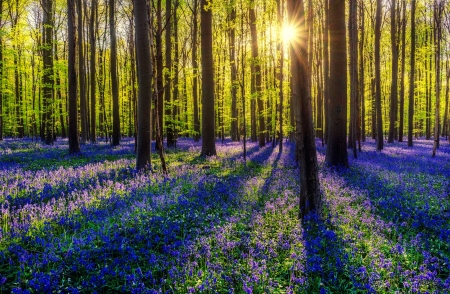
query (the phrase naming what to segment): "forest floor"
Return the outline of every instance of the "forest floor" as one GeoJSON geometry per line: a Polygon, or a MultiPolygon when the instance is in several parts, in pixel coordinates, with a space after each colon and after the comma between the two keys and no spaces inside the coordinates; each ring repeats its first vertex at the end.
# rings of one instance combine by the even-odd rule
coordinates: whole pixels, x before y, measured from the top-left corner
{"type": "MultiPolygon", "coordinates": [[[[199,157],[201,145],[188,139],[180,139],[177,150],[166,150],[169,176],[165,177],[159,172],[136,173],[133,140],[125,140],[116,149],[104,144],[82,146],[82,156],[68,157],[67,141],[59,140],[55,146],[46,146],[27,140],[7,139],[0,143],[0,293],[104,292],[163,293],[395,293],[450,293],[450,144],[443,142],[435,158],[431,158],[432,141],[416,140],[412,149],[404,143],[388,144],[382,152],[377,152],[374,143],[365,143],[358,159],[350,159],[350,169],[330,169],[323,165],[325,149],[318,143],[321,185],[325,201],[323,218],[312,215],[302,223],[298,220],[298,168],[293,159],[294,147],[286,142],[283,154],[270,147],[260,148],[254,143],[248,143],[248,160],[244,166],[241,143],[217,142],[218,156],[205,159],[199,157]]],[[[154,170],[160,170],[157,154],[153,154],[154,170]]]]}

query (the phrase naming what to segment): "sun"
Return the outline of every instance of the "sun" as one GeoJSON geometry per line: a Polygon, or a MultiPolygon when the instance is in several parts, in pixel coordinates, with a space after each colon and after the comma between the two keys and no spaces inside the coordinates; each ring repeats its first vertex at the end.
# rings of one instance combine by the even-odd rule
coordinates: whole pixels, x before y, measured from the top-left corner
{"type": "Polygon", "coordinates": [[[293,26],[289,25],[284,25],[282,29],[281,38],[282,36],[282,41],[286,43],[290,43],[296,36],[296,30],[293,26]]]}

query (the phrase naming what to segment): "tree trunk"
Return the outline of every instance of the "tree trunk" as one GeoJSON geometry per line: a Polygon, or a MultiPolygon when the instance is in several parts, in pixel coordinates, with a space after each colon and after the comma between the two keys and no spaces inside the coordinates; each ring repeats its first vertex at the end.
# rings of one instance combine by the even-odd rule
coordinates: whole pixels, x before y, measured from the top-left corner
{"type": "Polygon", "coordinates": [[[77,18],[78,24],[77,28],[78,38],[78,66],[79,80],[80,102],[80,107],[81,129],[81,143],[85,144],[88,138],[87,133],[88,133],[87,124],[87,112],[86,114],[87,109],[86,92],[85,77],[84,58],[83,35],[82,9],[82,0],[77,0],[77,18]]]}
{"type": "Polygon", "coordinates": [[[80,148],[78,132],[77,107],[77,78],[75,66],[76,53],[75,34],[75,29],[74,25],[75,19],[75,0],[68,0],[67,3],[68,11],[67,16],[68,14],[68,79],[69,113],[69,154],[76,154],[80,153],[80,148]]]}
{"type": "Polygon", "coordinates": [[[261,96],[261,68],[259,56],[258,42],[256,24],[256,16],[255,11],[252,7],[249,11],[250,17],[250,28],[252,43],[252,72],[254,79],[254,92],[252,92],[252,96],[256,96],[257,107],[258,109],[256,113],[258,118],[258,130],[259,146],[261,147],[265,146],[265,134],[266,130],[264,118],[264,111],[263,102],[261,96]]]}
{"type": "MultiPolygon", "coordinates": [[[[365,29],[365,22],[364,13],[365,15],[364,6],[364,0],[361,0],[359,4],[360,6],[360,11],[359,11],[361,22],[360,26],[361,30],[361,37],[359,45],[359,56],[360,60],[359,65],[359,90],[361,110],[358,120],[360,121],[361,125],[360,129],[362,142],[366,141],[365,108],[365,84],[364,61],[364,51],[365,29]]],[[[360,153],[362,148],[359,148],[360,153]]]]}
{"type": "Polygon", "coordinates": [[[329,125],[328,128],[327,140],[326,163],[332,166],[348,166],[348,157],[346,145],[347,95],[347,64],[345,14],[345,0],[334,0],[330,2],[329,13],[330,47],[330,70],[329,91],[330,95],[327,121],[329,125]]]}
{"type": "MultiPolygon", "coordinates": [[[[148,22],[149,24],[147,9],[134,9],[136,44],[137,61],[138,65],[138,124],[136,168],[137,170],[141,170],[147,167],[151,167],[151,121],[152,87],[152,71],[153,73],[150,49],[149,29],[148,22]]],[[[147,7],[147,0],[134,0],[134,7],[147,7]]]]}
{"type": "Polygon", "coordinates": [[[46,117],[45,124],[45,143],[49,145],[53,144],[53,113],[52,109],[53,101],[53,56],[52,52],[53,46],[52,47],[53,39],[53,17],[52,13],[53,7],[53,0],[44,0],[42,4],[43,8],[43,22],[44,26],[43,49],[43,93],[45,117],[46,117]]]}
{"type": "Polygon", "coordinates": [[[215,104],[214,81],[214,76],[212,38],[212,13],[211,8],[205,9],[210,1],[206,0],[201,0],[201,45],[202,67],[202,103],[203,107],[202,112],[202,147],[201,156],[212,156],[216,155],[215,140],[215,104]]]}
{"type": "Polygon", "coordinates": [[[411,42],[410,65],[410,81],[409,98],[408,121],[408,147],[413,147],[413,130],[414,124],[413,120],[414,110],[414,102],[415,78],[414,80],[415,74],[415,49],[416,45],[415,20],[416,0],[412,0],[411,3],[411,42]]]}
{"type": "MultiPolygon", "coordinates": [[[[162,18],[162,0],[157,0],[157,6],[156,17],[157,19],[155,41],[156,49],[156,86],[154,90],[154,97],[157,97],[158,101],[155,105],[159,105],[157,111],[160,115],[156,115],[156,108],[155,113],[154,122],[156,122],[155,119],[158,118],[159,120],[158,122],[161,127],[159,135],[163,140],[163,129],[162,131],[163,123],[164,99],[163,71],[163,64],[162,41],[162,33],[163,29],[162,18]]],[[[155,146],[157,150],[159,147],[157,143],[155,146]]],[[[156,136],[158,134],[155,132],[156,136]]]]}
{"type": "Polygon", "coordinates": [[[172,14],[172,0],[166,0],[166,11],[165,34],[165,44],[166,48],[165,53],[166,66],[165,89],[165,94],[164,117],[167,139],[167,147],[169,148],[174,147],[175,143],[174,141],[173,126],[173,120],[172,107],[171,96],[172,62],[172,14]]]}
{"type": "MultiPolygon", "coordinates": [[[[4,66],[3,65],[3,39],[1,35],[0,37],[0,141],[4,140],[3,139],[3,88],[3,70],[4,66]]],[[[3,0],[0,0],[0,28],[3,24],[2,23],[3,3],[3,0]]]]}
{"type": "Polygon", "coordinates": [[[193,77],[193,92],[194,116],[193,120],[194,124],[194,142],[198,142],[200,138],[200,126],[199,116],[198,93],[198,63],[197,56],[198,40],[197,42],[198,36],[198,15],[197,17],[198,11],[198,0],[194,0],[193,16],[192,47],[192,55],[193,77]]]}
{"type": "Polygon", "coordinates": [[[330,12],[329,7],[329,0],[324,0],[325,19],[323,25],[324,29],[323,34],[323,63],[324,93],[324,123],[325,127],[324,130],[325,144],[328,144],[329,125],[330,125],[329,118],[330,120],[329,114],[330,94],[329,96],[330,90],[330,68],[329,33],[330,16],[329,15],[330,12]]]}
{"type": "MultiPolygon", "coordinates": [[[[299,218],[304,219],[308,213],[313,212],[321,213],[321,195],[319,186],[318,167],[312,113],[311,99],[308,94],[309,89],[308,82],[308,74],[307,37],[303,38],[296,37],[291,43],[292,83],[293,95],[295,102],[292,106],[296,108],[295,111],[297,151],[300,165],[300,211],[299,218]]],[[[288,0],[288,8],[290,23],[296,23],[300,31],[304,31],[305,24],[304,17],[304,5],[303,0],[288,0]]],[[[346,14],[343,14],[344,19],[346,14]]]]}
{"type": "Polygon", "coordinates": [[[406,2],[402,0],[402,42],[401,40],[402,46],[402,59],[401,72],[400,79],[401,77],[400,95],[399,128],[399,134],[398,141],[403,143],[404,120],[404,109],[405,87],[405,76],[406,54],[406,2]]]}
{"type": "Polygon", "coordinates": [[[358,108],[358,73],[357,69],[358,63],[358,54],[357,47],[358,43],[357,10],[357,0],[350,0],[349,28],[350,34],[350,98],[351,102],[350,109],[350,117],[349,144],[353,151],[354,158],[357,158],[356,133],[357,126],[358,108]]]}
{"type": "Polygon", "coordinates": [[[391,40],[392,62],[392,79],[391,83],[390,104],[390,121],[388,139],[387,143],[394,143],[394,137],[396,122],[397,104],[398,104],[397,100],[398,82],[398,49],[396,33],[397,29],[396,28],[396,0],[392,0],[391,7],[391,40]]]}
{"type": "Polygon", "coordinates": [[[117,147],[120,143],[120,136],[121,138],[120,129],[119,104],[118,82],[117,69],[117,51],[116,40],[115,17],[115,0],[110,0],[110,7],[109,13],[110,29],[111,51],[110,65],[111,81],[112,92],[113,108],[113,124],[112,145],[117,147]]]}
{"type": "MultiPolygon", "coordinates": [[[[279,153],[282,153],[283,147],[283,105],[284,101],[283,84],[284,74],[283,76],[284,64],[284,41],[280,39],[279,56],[279,72],[279,97],[280,101],[279,106],[279,132],[278,136],[279,144],[279,153]]],[[[281,34],[283,19],[283,6],[281,2],[284,0],[277,0],[278,20],[280,27],[280,34],[281,34]]]]}
{"type": "Polygon", "coordinates": [[[96,56],[96,37],[94,27],[95,22],[97,13],[96,14],[97,8],[97,0],[91,0],[91,13],[89,27],[90,43],[91,49],[90,47],[91,52],[90,57],[90,75],[91,105],[91,123],[90,125],[91,129],[90,134],[90,139],[91,143],[96,143],[96,68],[95,64],[96,56]]]}
{"type": "Polygon", "coordinates": [[[376,114],[377,136],[377,150],[382,150],[384,141],[383,140],[383,126],[382,119],[381,96],[381,81],[380,46],[381,28],[382,4],[382,0],[377,0],[376,18],[375,31],[375,92],[376,114]]]}
{"type": "Polygon", "coordinates": [[[233,6],[231,13],[229,14],[230,28],[228,32],[229,34],[229,44],[231,75],[231,134],[231,138],[233,142],[239,141],[238,127],[238,123],[237,119],[238,115],[237,108],[237,84],[236,51],[235,28],[236,14],[236,10],[233,6]]]}
{"type": "Polygon", "coordinates": [[[440,103],[441,81],[441,50],[442,28],[442,15],[444,7],[443,1],[435,0],[434,7],[435,31],[435,35],[434,39],[435,43],[435,56],[436,78],[435,85],[436,93],[435,116],[434,144],[433,149],[432,156],[434,157],[438,148],[439,150],[439,139],[440,131],[439,133],[440,121],[440,103]]]}
{"type": "Polygon", "coordinates": [[[446,136],[448,134],[448,130],[449,126],[448,127],[449,109],[449,103],[450,77],[450,72],[449,61],[447,58],[446,65],[446,85],[445,104],[443,120],[442,135],[442,137],[446,136]]]}

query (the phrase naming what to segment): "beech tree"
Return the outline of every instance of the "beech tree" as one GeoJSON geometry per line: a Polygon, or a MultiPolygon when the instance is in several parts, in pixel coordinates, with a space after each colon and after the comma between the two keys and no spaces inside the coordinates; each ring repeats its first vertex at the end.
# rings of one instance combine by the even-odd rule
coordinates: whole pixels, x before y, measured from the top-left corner
{"type": "Polygon", "coordinates": [[[307,214],[311,212],[315,212],[320,213],[321,207],[321,195],[319,186],[318,167],[314,131],[311,100],[309,95],[308,74],[308,59],[307,50],[308,42],[307,35],[300,35],[305,30],[304,9],[304,4],[303,0],[288,0],[288,9],[290,24],[296,32],[290,47],[291,54],[292,94],[293,100],[295,101],[292,107],[294,107],[296,126],[296,148],[300,170],[300,218],[304,219],[307,214]]]}
{"type": "Polygon", "coordinates": [[[415,24],[415,20],[416,0],[412,0],[411,3],[411,42],[410,65],[410,78],[409,87],[408,120],[408,147],[413,147],[413,131],[414,125],[413,127],[414,111],[414,101],[415,79],[415,57],[416,39],[415,24]]]}
{"type": "Polygon", "coordinates": [[[118,82],[117,69],[117,49],[116,40],[115,17],[115,0],[110,0],[109,7],[110,34],[111,48],[110,72],[111,76],[112,97],[113,105],[113,124],[112,145],[116,146],[120,144],[120,136],[121,138],[120,129],[119,102],[118,82]]]}
{"type": "Polygon", "coordinates": [[[68,0],[67,3],[68,29],[68,83],[69,117],[69,126],[68,130],[69,138],[69,154],[76,154],[80,153],[80,148],[78,132],[77,105],[77,76],[75,66],[76,53],[75,34],[75,29],[74,25],[75,19],[75,0],[68,0]]]}
{"type": "MultiPolygon", "coordinates": [[[[136,44],[137,61],[138,65],[138,128],[136,160],[136,169],[141,170],[147,167],[151,167],[151,122],[152,82],[152,63],[150,49],[151,40],[149,38],[149,15],[146,9],[134,9],[136,44]]],[[[147,7],[147,0],[134,0],[134,7],[147,7]]]]}
{"type": "Polygon", "coordinates": [[[215,140],[215,104],[214,81],[214,72],[212,42],[212,12],[211,7],[209,7],[210,0],[201,0],[201,51],[202,73],[202,145],[201,156],[211,156],[216,155],[215,140]]]}
{"type": "Polygon", "coordinates": [[[347,132],[347,62],[346,37],[345,18],[345,0],[334,0],[330,1],[329,12],[330,51],[330,65],[329,88],[328,114],[327,125],[327,138],[326,164],[333,166],[348,166],[348,158],[346,142],[347,132]]]}

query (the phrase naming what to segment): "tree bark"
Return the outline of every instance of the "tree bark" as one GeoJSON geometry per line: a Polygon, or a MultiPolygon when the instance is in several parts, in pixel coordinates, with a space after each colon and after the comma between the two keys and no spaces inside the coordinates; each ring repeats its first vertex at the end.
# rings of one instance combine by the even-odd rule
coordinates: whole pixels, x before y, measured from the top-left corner
{"type": "Polygon", "coordinates": [[[78,46],[78,71],[79,75],[80,107],[81,129],[81,143],[85,144],[88,138],[87,119],[87,109],[86,92],[85,75],[84,58],[83,35],[83,27],[82,16],[83,12],[81,0],[77,0],[77,5],[76,3],[77,11],[77,20],[78,24],[77,26],[78,40],[77,38],[78,46]]]}
{"type": "Polygon", "coordinates": [[[192,45],[192,55],[193,77],[193,98],[194,110],[193,112],[194,116],[193,120],[194,124],[194,142],[198,142],[200,138],[200,126],[199,116],[198,93],[198,63],[197,56],[198,40],[197,42],[198,36],[198,21],[197,23],[198,15],[197,17],[198,11],[198,0],[194,0],[193,17],[192,45]]]}
{"type": "Polygon", "coordinates": [[[167,147],[169,148],[174,147],[175,143],[174,139],[173,126],[173,119],[171,95],[172,55],[172,0],[166,0],[166,11],[165,34],[165,44],[166,48],[165,53],[166,66],[165,89],[165,94],[164,98],[165,102],[164,109],[164,117],[167,139],[167,147]]]}
{"type": "Polygon", "coordinates": [[[330,49],[330,66],[329,89],[330,96],[328,110],[328,126],[326,159],[325,160],[328,165],[335,166],[348,166],[348,157],[346,145],[347,95],[347,63],[345,13],[345,0],[334,0],[330,2],[329,13],[330,49]]]}
{"type": "MultiPolygon", "coordinates": [[[[311,212],[321,213],[321,195],[319,185],[318,169],[312,112],[311,99],[308,93],[309,89],[308,82],[308,59],[307,46],[308,42],[307,37],[301,38],[298,35],[291,43],[292,81],[292,89],[295,102],[291,107],[295,107],[296,135],[296,145],[300,168],[300,209],[299,216],[302,220],[311,212]]],[[[297,32],[304,31],[305,27],[304,14],[304,5],[303,0],[288,0],[288,6],[289,18],[291,24],[296,24],[297,32]]]]}
{"type": "Polygon", "coordinates": [[[397,30],[396,25],[396,0],[392,0],[391,7],[391,40],[392,62],[392,78],[391,82],[390,105],[390,121],[388,137],[388,143],[394,143],[394,138],[396,122],[396,118],[398,99],[397,90],[398,92],[398,49],[396,33],[397,30]]]}
{"type": "Polygon", "coordinates": [[[138,124],[136,168],[139,170],[149,167],[151,168],[151,121],[152,87],[152,63],[150,51],[149,26],[149,15],[146,10],[141,7],[147,7],[147,0],[134,0],[134,8],[140,7],[141,9],[134,9],[136,44],[138,70],[138,124]]]}
{"type": "Polygon", "coordinates": [[[80,153],[80,148],[78,132],[77,105],[77,78],[75,66],[76,53],[75,32],[74,21],[75,23],[75,0],[67,0],[68,14],[68,79],[69,113],[69,154],[76,154],[80,153]]]}
{"type": "Polygon", "coordinates": [[[96,39],[94,27],[96,15],[97,5],[97,0],[91,0],[91,14],[89,27],[90,33],[90,43],[91,48],[90,63],[90,71],[91,108],[91,124],[90,139],[91,143],[96,143],[96,68],[95,64],[96,56],[96,39]]]}
{"type": "Polygon", "coordinates": [[[434,157],[438,148],[439,150],[440,120],[440,104],[441,82],[441,50],[442,28],[442,15],[444,7],[444,3],[439,0],[435,0],[434,5],[435,36],[434,38],[435,44],[435,57],[436,79],[435,83],[436,95],[435,113],[434,138],[434,143],[432,155],[434,157]]]}
{"type": "Polygon", "coordinates": [[[376,109],[377,141],[377,150],[382,151],[384,142],[383,135],[382,109],[381,106],[381,81],[380,44],[381,32],[382,0],[377,0],[376,16],[375,31],[375,96],[376,109]]]}
{"type": "Polygon", "coordinates": [[[207,7],[210,1],[206,0],[201,0],[201,45],[202,67],[202,107],[203,105],[202,114],[202,147],[201,156],[216,156],[215,139],[215,104],[214,81],[214,75],[212,39],[212,9],[207,7]]]}
{"type": "Polygon", "coordinates": [[[43,93],[45,117],[46,117],[45,124],[45,144],[49,145],[53,144],[53,131],[54,127],[53,120],[53,90],[54,86],[53,81],[53,56],[52,52],[53,46],[52,47],[53,39],[53,17],[52,13],[53,7],[53,0],[45,0],[42,2],[43,8],[43,21],[44,27],[43,50],[43,93]]]}
{"type": "Polygon", "coordinates": [[[406,54],[406,2],[402,0],[402,39],[401,43],[402,49],[402,54],[401,52],[402,57],[401,74],[400,76],[401,80],[400,90],[399,121],[399,133],[398,141],[403,143],[404,121],[404,109],[405,87],[405,76],[406,54]]]}
{"type": "Polygon", "coordinates": [[[411,3],[411,42],[410,65],[410,81],[409,98],[408,121],[408,147],[413,147],[413,130],[414,124],[413,120],[414,110],[414,96],[415,84],[414,80],[415,74],[415,49],[416,45],[415,20],[416,0],[412,0],[411,3]]]}
{"type": "Polygon", "coordinates": [[[252,43],[252,70],[254,86],[252,94],[254,100],[256,95],[257,108],[259,109],[256,112],[258,120],[258,136],[259,146],[261,147],[265,146],[265,134],[266,130],[264,118],[264,111],[263,102],[261,96],[261,75],[262,75],[260,62],[259,55],[257,32],[256,25],[256,16],[254,8],[249,9],[250,19],[250,28],[252,43]]]}
{"type": "Polygon", "coordinates": [[[356,133],[357,128],[358,106],[358,72],[357,68],[358,64],[358,54],[357,47],[358,43],[357,10],[357,0],[350,0],[349,28],[350,36],[349,40],[350,42],[350,98],[351,102],[350,109],[350,117],[349,144],[352,149],[354,158],[357,158],[356,133]]]}
{"type": "Polygon", "coordinates": [[[111,82],[112,91],[113,109],[113,127],[112,142],[112,146],[118,146],[120,143],[120,136],[121,138],[120,129],[119,102],[118,84],[117,67],[117,49],[116,40],[115,17],[115,0],[110,0],[109,14],[110,28],[111,52],[110,64],[111,82]]]}
{"type": "Polygon", "coordinates": [[[239,141],[238,125],[237,96],[237,84],[236,51],[235,28],[236,14],[236,10],[234,6],[229,14],[230,28],[228,32],[229,36],[229,52],[230,56],[231,78],[231,137],[232,141],[236,142],[239,141]]]}

